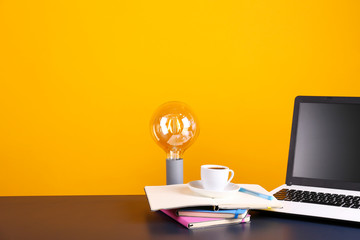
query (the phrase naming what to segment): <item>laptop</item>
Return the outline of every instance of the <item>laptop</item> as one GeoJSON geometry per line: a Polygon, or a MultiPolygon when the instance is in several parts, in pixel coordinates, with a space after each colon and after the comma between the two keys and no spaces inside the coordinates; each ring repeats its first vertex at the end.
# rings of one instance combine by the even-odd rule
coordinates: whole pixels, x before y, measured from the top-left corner
{"type": "Polygon", "coordinates": [[[360,222],[360,97],[328,97],[298,96],[295,100],[287,170],[286,183],[270,192],[284,204],[282,209],[270,209],[270,211],[331,219],[360,222]]]}

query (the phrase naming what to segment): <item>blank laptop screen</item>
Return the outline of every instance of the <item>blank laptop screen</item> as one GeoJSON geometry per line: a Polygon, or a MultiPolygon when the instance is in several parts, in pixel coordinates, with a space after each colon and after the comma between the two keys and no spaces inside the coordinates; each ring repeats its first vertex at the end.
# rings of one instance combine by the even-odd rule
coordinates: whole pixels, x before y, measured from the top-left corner
{"type": "Polygon", "coordinates": [[[297,130],[294,158],[293,176],[295,177],[352,182],[360,182],[360,104],[324,103],[300,103],[297,130]]]}

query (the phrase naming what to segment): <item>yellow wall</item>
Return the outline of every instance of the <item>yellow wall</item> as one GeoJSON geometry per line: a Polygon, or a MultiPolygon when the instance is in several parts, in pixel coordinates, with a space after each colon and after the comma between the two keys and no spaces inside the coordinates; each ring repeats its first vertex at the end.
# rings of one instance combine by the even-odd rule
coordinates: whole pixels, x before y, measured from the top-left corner
{"type": "Polygon", "coordinates": [[[149,131],[149,121],[154,110],[162,103],[172,100],[184,101],[192,107],[200,120],[201,131],[198,139],[184,155],[185,182],[200,178],[200,165],[207,163],[225,164],[236,171],[234,182],[258,183],[269,189],[284,182],[294,98],[298,95],[327,95],[360,96],[360,7],[358,1],[294,1],[188,0],[180,1],[158,0],[106,0],[100,1],[78,0],[49,1],[45,0],[0,0],[0,195],[108,194],[143,194],[143,186],[165,184],[165,154],[152,140],[149,131]]]}

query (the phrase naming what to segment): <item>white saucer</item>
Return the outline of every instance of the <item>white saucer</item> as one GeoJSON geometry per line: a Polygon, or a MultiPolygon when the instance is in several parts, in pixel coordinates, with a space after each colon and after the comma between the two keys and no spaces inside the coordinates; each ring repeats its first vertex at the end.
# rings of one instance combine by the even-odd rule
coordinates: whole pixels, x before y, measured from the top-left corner
{"type": "Polygon", "coordinates": [[[188,183],[189,188],[194,192],[199,194],[203,196],[214,198],[223,198],[228,197],[232,195],[237,192],[240,188],[241,187],[233,183],[229,183],[225,188],[223,191],[218,191],[208,190],[204,189],[202,184],[201,180],[196,180],[198,181],[193,181],[188,183]]]}

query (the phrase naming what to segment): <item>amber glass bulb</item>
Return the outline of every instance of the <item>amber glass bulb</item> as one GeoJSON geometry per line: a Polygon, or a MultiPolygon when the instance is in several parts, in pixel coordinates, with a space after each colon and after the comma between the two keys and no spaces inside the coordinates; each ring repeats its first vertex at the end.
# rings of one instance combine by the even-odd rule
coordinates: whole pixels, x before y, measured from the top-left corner
{"type": "Polygon", "coordinates": [[[151,132],[153,137],[155,141],[160,147],[164,149],[167,155],[167,159],[172,159],[174,160],[181,159],[184,152],[195,140],[199,133],[199,127],[196,120],[195,116],[190,108],[185,103],[179,102],[173,101],[175,102],[169,102],[162,105],[155,112],[151,122],[151,132]]]}

